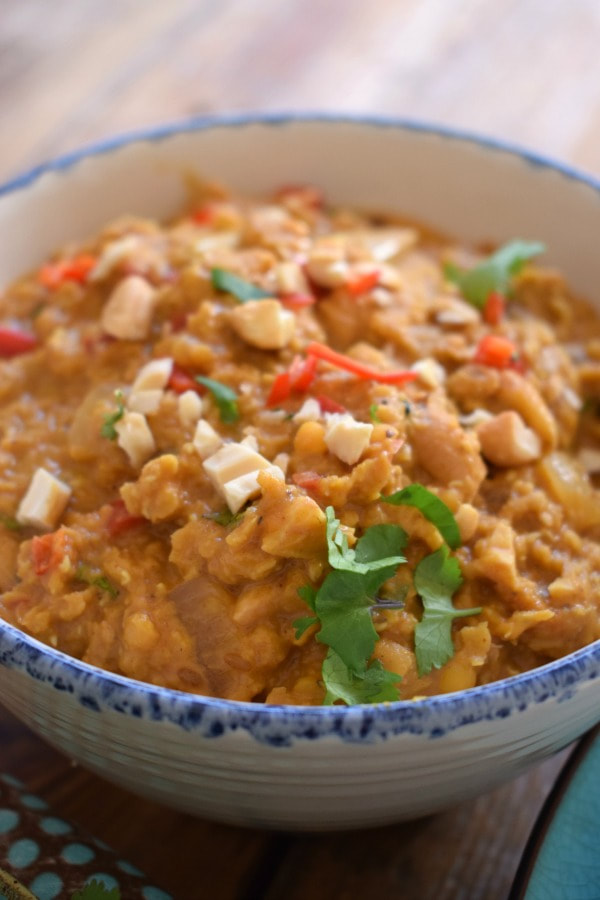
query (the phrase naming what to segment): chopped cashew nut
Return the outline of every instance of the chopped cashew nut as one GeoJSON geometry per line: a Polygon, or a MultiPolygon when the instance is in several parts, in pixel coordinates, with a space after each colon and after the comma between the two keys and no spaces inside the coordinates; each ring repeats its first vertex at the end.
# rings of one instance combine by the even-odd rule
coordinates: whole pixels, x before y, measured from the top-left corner
{"type": "Polygon", "coordinates": [[[125,340],[142,340],[148,336],[156,297],[156,291],[145,279],[136,275],[130,275],[119,282],[112,292],[102,312],[101,319],[101,324],[105,332],[114,337],[125,340]]]}
{"type": "Polygon", "coordinates": [[[479,523],[479,512],[475,507],[468,503],[463,503],[455,514],[455,518],[459,529],[462,543],[466,543],[472,538],[476,531],[479,523]]]}
{"type": "Polygon", "coordinates": [[[349,465],[352,465],[357,462],[368,445],[373,429],[373,425],[356,421],[350,414],[333,413],[326,417],[325,442],[330,452],[349,465]]]}
{"type": "Polygon", "coordinates": [[[249,344],[260,349],[271,350],[281,349],[289,343],[293,336],[295,329],[295,318],[294,314],[284,309],[278,300],[270,298],[246,302],[232,311],[229,320],[233,328],[240,337],[249,344]]]}
{"type": "Polygon", "coordinates": [[[303,405],[293,417],[293,422],[300,424],[309,421],[316,421],[322,418],[323,416],[320,404],[315,398],[309,398],[304,401],[303,405]]]}
{"type": "Polygon", "coordinates": [[[277,286],[277,292],[282,295],[297,294],[310,294],[311,292],[308,282],[301,267],[295,262],[286,261],[277,264],[275,271],[276,282],[277,286]]]}
{"type": "Polygon", "coordinates": [[[417,372],[420,381],[428,387],[435,388],[443,384],[446,378],[446,372],[443,366],[434,359],[427,357],[416,362],[411,366],[411,370],[417,372]]]}
{"type": "Polygon", "coordinates": [[[541,441],[536,432],[526,426],[519,414],[513,411],[506,411],[479,425],[476,430],[480,442],[483,455],[490,461],[496,465],[506,467],[516,466],[532,462],[540,458],[541,454],[541,441]]]}
{"type": "Polygon", "coordinates": [[[88,281],[100,281],[110,273],[114,267],[126,259],[138,250],[140,243],[140,235],[128,235],[124,237],[108,244],[104,247],[100,256],[95,266],[90,273],[88,277],[88,281]]]}
{"type": "Polygon", "coordinates": [[[187,426],[193,425],[199,420],[202,415],[204,403],[201,397],[194,390],[188,390],[178,396],[178,411],[179,419],[182,425],[187,426]]]}
{"type": "Polygon", "coordinates": [[[152,360],[142,367],[132,385],[132,392],[151,390],[157,389],[164,390],[170,378],[173,366],[173,360],[170,358],[159,358],[152,360]]]}
{"type": "MultiPolygon", "coordinates": [[[[225,500],[230,510],[233,514],[237,513],[246,502],[253,497],[257,496],[261,490],[258,480],[258,475],[261,470],[257,469],[246,474],[233,479],[225,483],[222,490],[225,500]]],[[[285,476],[279,467],[273,465],[265,468],[261,471],[267,471],[283,481],[285,476]]]]}
{"type": "Polygon", "coordinates": [[[238,511],[248,499],[260,493],[260,487],[257,479],[260,471],[267,470],[282,480],[286,480],[283,471],[245,443],[230,443],[224,445],[215,453],[204,461],[204,468],[213,485],[225,499],[230,510],[234,513],[238,511]]]}
{"type": "Polygon", "coordinates": [[[151,389],[132,392],[127,400],[127,406],[129,410],[145,414],[155,413],[159,408],[164,392],[159,389],[151,389]]]}
{"type": "Polygon", "coordinates": [[[221,446],[223,442],[221,437],[209,423],[205,419],[200,419],[197,423],[193,441],[193,446],[203,460],[213,455],[221,446]]]}
{"type": "Polygon", "coordinates": [[[71,495],[70,487],[43,468],[38,468],[32,478],[27,491],[21,501],[16,514],[17,521],[21,524],[45,530],[54,530],[66,506],[71,495]]]}
{"type": "Polygon", "coordinates": [[[133,466],[138,469],[151,457],[156,448],[153,436],[144,415],[138,412],[127,412],[114,426],[118,436],[118,445],[124,450],[133,466]]]}
{"type": "Polygon", "coordinates": [[[274,466],[278,467],[282,471],[284,475],[286,475],[288,466],[290,459],[289,453],[281,452],[273,459],[274,466]]]}

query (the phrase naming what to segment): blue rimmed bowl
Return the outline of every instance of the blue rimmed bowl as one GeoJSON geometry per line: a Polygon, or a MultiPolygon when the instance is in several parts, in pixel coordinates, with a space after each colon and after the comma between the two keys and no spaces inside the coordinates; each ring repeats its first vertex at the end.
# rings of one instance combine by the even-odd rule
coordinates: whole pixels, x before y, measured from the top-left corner
{"type": "MultiPolygon", "coordinates": [[[[600,642],[556,662],[502,682],[443,697],[371,707],[294,708],[221,701],[141,684],[77,662],[0,622],[0,698],[5,705],[44,738],[87,767],[129,789],[191,813],[244,825],[299,829],[351,828],[386,823],[429,813],[496,786],[569,743],[600,719],[600,642]]],[[[600,184],[565,167],[497,143],[421,125],[368,118],[259,116],[240,119],[202,120],[116,140],[64,158],[18,178],[0,190],[0,280],[5,283],[35,265],[60,244],[95,232],[108,220],[123,213],[168,217],[185,202],[185,175],[193,172],[222,180],[239,191],[265,193],[282,182],[317,182],[332,202],[399,211],[469,241],[501,241],[517,236],[544,240],[549,249],[548,260],[562,269],[575,289],[600,302],[597,287],[600,282],[600,184]]]]}

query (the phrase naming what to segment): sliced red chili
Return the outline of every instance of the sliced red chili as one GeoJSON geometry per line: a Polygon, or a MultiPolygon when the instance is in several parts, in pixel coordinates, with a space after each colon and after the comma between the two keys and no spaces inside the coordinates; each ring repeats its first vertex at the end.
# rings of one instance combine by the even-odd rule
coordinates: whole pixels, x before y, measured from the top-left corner
{"type": "Polygon", "coordinates": [[[335,351],[325,345],[318,342],[310,342],[306,349],[307,355],[311,355],[336,367],[349,372],[364,380],[372,380],[380,383],[399,384],[415,380],[418,376],[417,372],[406,370],[378,371],[350,357],[335,351]]]}
{"type": "Polygon", "coordinates": [[[106,524],[107,531],[112,538],[132,529],[146,522],[145,517],[136,516],[129,513],[123,500],[117,499],[111,503],[112,509],[106,524]]]}
{"type": "Polygon", "coordinates": [[[4,328],[0,328],[0,357],[7,358],[23,354],[31,351],[37,346],[38,342],[35,336],[23,331],[16,329],[4,328]]]}
{"type": "Polygon", "coordinates": [[[304,393],[308,390],[314,379],[316,372],[317,360],[313,357],[303,358],[299,356],[295,356],[290,369],[276,376],[266,401],[267,408],[276,406],[289,398],[292,392],[304,393]]]}
{"type": "Polygon", "coordinates": [[[295,356],[289,371],[290,375],[291,387],[293,391],[304,392],[310,387],[315,377],[317,365],[317,361],[315,357],[308,357],[304,359],[299,356],[295,356]]]}
{"type": "Polygon", "coordinates": [[[504,316],[505,310],[505,299],[503,295],[497,291],[493,291],[489,295],[483,310],[483,317],[485,322],[493,326],[498,325],[504,316]]]}
{"type": "Polygon", "coordinates": [[[202,396],[205,392],[205,388],[200,384],[189,374],[179,366],[174,365],[167,386],[170,389],[179,394],[184,393],[189,390],[195,391],[202,396]]]}
{"type": "Polygon", "coordinates": [[[476,348],[473,360],[476,363],[487,366],[501,369],[512,368],[522,369],[523,365],[520,355],[515,344],[505,336],[489,334],[481,338],[476,348]]]}
{"type": "Polygon", "coordinates": [[[48,263],[42,266],[38,273],[38,281],[49,290],[55,290],[67,281],[85,283],[90,273],[95,266],[97,261],[94,256],[87,254],[82,254],[69,260],[63,260],[53,263],[48,263]]]}
{"type": "Polygon", "coordinates": [[[346,284],[346,288],[352,295],[357,296],[367,292],[378,284],[381,274],[379,270],[374,270],[372,271],[361,274],[350,280],[346,284]]]}
{"type": "Polygon", "coordinates": [[[318,395],[316,398],[323,413],[344,413],[348,411],[345,407],[326,395],[318,395]]]}
{"type": "Polygon", "coordinates": [[[268,396],[266,402],[267,407],[271,407],[276,406],[288,399],[291,393],[291,383],[289,370],[278,374],[275,378],[268,396]]]}

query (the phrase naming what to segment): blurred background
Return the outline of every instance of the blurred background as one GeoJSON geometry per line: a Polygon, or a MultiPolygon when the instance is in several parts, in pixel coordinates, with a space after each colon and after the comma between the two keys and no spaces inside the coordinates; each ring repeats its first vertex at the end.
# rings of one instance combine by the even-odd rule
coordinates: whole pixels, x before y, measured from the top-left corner
{"type": "Polygon", "coordinates": [[[600,174],[600,2],[593,0],[321,0],[56,0],[0,0],[0,181],[50,157],[119,132],[196,115],[252,110],[337,110],[406,116],[457,126],[508,139],[600,174]]]}

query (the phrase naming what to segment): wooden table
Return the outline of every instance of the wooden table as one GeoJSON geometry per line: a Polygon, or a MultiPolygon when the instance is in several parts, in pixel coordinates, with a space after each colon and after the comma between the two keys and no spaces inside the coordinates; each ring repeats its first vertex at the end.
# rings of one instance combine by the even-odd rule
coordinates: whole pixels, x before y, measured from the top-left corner
{"type": "MultiPolygon", "coordinates": [[[[376,112],[425,119],[496,135],[568,161],[600,176],[600,4],[595,0],[399,0],[179,0],[121,0],[116,4],[98,0],[27,0],[26,4],[0,0],[0,181],[40,161],[111,134],[192,115],[228,111],[321,109],[376,112]]],[[[344,900],[355,896],[428,900],[501,900],[505,897],[531,826],[563,760],[563,753],[510,785],[446,813],[411,824],[343,835],[291,836],[254,832],[198,821],[135,798],[76,767],[42,743],[10,715],[0,710],[0,768],[24,779],[30,789],[43,795],[59,814],[77,821],[114,847],[177,898],[210,897],[214,900],[344,900]]]]}

